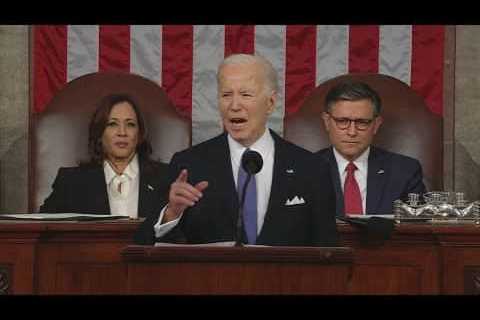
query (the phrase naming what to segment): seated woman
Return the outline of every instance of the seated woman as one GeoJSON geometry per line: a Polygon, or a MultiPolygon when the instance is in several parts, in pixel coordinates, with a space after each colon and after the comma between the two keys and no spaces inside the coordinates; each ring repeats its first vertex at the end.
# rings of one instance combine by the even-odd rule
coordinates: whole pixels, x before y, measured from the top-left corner
{"type": "MultiPolygon", "coordinates": [[[[51,213],[79,213],[125,215],[132,218],[143,217],[158,217],[159,212],[165,203],[169,188],[168,179],[168,165],[154,161],[149,158],[152,151],[151,145],[147,138],[147,130],[140,110],[132,98],[127,95],[109,95],[102,99],[90,122],[89,129],[88,148],[90,159],[76,167],[60,168],[53,184],[53,190],[40,208],[40,212],[51,213]]],[[[141,244],[153,243],[154,239],[153,230],[139,230],[135,236],[135,242],[141,244]]]]}

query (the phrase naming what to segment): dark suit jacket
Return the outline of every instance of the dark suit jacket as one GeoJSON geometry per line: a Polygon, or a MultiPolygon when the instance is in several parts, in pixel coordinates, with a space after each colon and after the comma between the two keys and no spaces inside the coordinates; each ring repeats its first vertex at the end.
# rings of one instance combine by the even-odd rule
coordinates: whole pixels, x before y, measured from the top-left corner
{"type": "MultiPolygon", "coordinates": [[[[45,200],[39,211],[47,213],[78,213],[101,214],[109,214],[110,210],[103,166],[99,165],[84,165],[76,167],[66,167],[60,168],[53,184],[53,191],[45,200]]],[[[139,159],[139,166],[140,178],[139,183],[138,216],[146,218],[148,220],[157,218],[161,209],[165,204],[167,200],[169,186],[168,181],[168,165],[159,162],[142,160],[139,159]]],[[[141,229],[134,237],[136,243],[142,244],[147,243],[153,243],[154,239],[154,234],[153,230],[145,230],[141,229]]]]}
{"type": "MultiPolygon", "coordinates": [[[[263,226],[257,238],[257,244],[301,246],[329,246],[336,245],[335,203],[334,192],[327,163],[314,163],[312,153],[284,140],[271,131],[275,142],[275,151],[271,193],[263,226]],[[296,196],[303,197],[306,204],[285,206],[287,199],[292,199],[296,196]]],[[[206,179],[210,185],[204,190],[202,199],[194,206],[185,211],[178,225],[159,241],[177,241],[181,238],[188,243],[205,243],[219,241],[232,241],[234,238],[239,207],[239,201],[233,175],[227,137],[225,133],[174,155],[170,164],[171,180],[175,179],[183,168],[188,168],[188,180],[192,185],[206,179]]]]}
{"type": "MultiPolygon", "coordinates": [[[[371,214],[393,214],[393,201],[399,199],[406,200],[408,197],[408,193],[425,193],[426,189],[423,180],[422,169],[419,161],[413,158],[387,151],[377,147],[371,146],[368,161],[367,186],[366,213],[371,214]]],[[[332,147],[319,150],[315,155],[318,160],[327,160],[330,164],[330,169],[336,192],[336,200],[337,216],[344,216],[344,200],[337,163],[334,155],[332,147]]]]}

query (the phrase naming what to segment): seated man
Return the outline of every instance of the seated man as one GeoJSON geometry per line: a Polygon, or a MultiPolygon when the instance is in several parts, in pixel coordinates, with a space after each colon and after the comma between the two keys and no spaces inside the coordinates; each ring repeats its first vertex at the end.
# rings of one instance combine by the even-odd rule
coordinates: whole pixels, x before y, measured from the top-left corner
{"type": "Polygon", "coordinates": [[[218,102],[225,133],[174,155],[170,164],[171,185],[168,204],[161,212],[158,221],[153,227],[159,241],[170,242],[202,243],[239,240],[248,244],[301,246],[336,246],[337,237],[335,221],[335,196],[327,161],[315,163],[313,154],[281,138],[266,126],[268,118],[275,108],[277,89],[277,75],[270,62],[260,56],[239,54],[226,58],[218,69],[218,102]],[[245,205],[243,210],[244,228],[240,239],[236,239],[239,208],[238,188],[243,187],[240,176],[242,170],[241,161],[243,153],[249,149],[258,152],[263,160],[263,167],[250,181],[247,190],[252,186],[256,188],[249,205],[245,205]]]}
{"type": "Polygon", "coordinates": [[[325,159],[331,164],[331,172],[336,192],[336,205],[337,217],[346,214],[393,214],[393,202],[398,199],[406,200],[408,193],[422,193],[427,192],[423,183],[422,169],[418,160],[371,146],[372,140],[382,124],[380,96],[364,82],[347,81],[334,86],[327,94],[325,101],[325,110],[323,114],[323,119],[332,147],[321,150],[315,154],[320,159],[325,159]]]}

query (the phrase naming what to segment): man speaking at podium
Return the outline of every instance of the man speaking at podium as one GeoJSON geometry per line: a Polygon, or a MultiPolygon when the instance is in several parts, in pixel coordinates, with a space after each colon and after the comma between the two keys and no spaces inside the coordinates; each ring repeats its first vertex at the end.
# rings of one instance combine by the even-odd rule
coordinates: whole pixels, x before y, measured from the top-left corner
{"type": "Polygon", "coordinates": [[[229,241],[260,245],[291,246],[335,246],[337,239],[335,220],[335,196],[327,162],[314,164],[312,153],[284,140],[271,130],[267,129],[267,120],[274,110],[277,97],[277,75],[271,63],[264,58],[256,55],[236,54],[228,57],[221,63],[217,72],[218,88],[218,104],[225,132],[220,135],[174,155],[170,164],[170,177],[172,182],[167,206],[163,208],[154,226],[157,241],[166,242],[205,243],[229,241]],[[241,163],[245,151],[257,152],[260,163],[259,173],[250,172],[249,183],[243,182],[244,171],[241,163]],[[244,206],[240,208],[239,194],[244,189],[246,194],[244,206]]]}

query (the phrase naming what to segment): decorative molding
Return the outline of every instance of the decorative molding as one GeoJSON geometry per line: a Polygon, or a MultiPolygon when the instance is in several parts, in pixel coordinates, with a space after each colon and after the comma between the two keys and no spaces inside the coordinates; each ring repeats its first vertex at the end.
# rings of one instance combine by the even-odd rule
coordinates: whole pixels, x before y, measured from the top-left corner
{"type": "Polygon", "coordinates": [[[480,295],[480,266],[478,267],[469,267],[465,268],[464,273],[464,293],[470,295],[480,295]]]}
{"type": "Polygon", "coordinates": [[[11,280],[11,274],[12,274],[11,270],[11,266],[5,265],[0,265],[0,295],[3,295],[10,294],[12,281],[11,280]]]}
{"type": "Polygon", "coordinates": [[[451,26],[445,26],[444,69],[443,73],[444,77],[443,96],[444,100],[443,111],[443,186],[443,190],[450,191],[455,189],[455,159],[454,155],[455,129],[455,75],[456,31],[456,26],[449,25],[451,26]]]}

